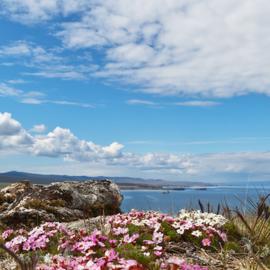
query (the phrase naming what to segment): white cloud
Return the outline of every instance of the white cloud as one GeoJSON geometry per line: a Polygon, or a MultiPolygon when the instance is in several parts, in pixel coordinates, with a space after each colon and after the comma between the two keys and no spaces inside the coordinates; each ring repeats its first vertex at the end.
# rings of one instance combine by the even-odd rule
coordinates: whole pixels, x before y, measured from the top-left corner
{"type": "Polygon", "coordinates": [[[45,103],[49,103],[61,105],[74,106],[76,106],[84,108],[95,108],[95,106],[91,104],[79,102],[75,102],[60,100],[46,100],[45,103]]]}
{"type": "Polygon", "coordinates": [[[48,20],[52,18],[56,15],[68,15],[85,9],[89,4],[89,0],[41,0],[37,1],[33,0],[3,0],[0,2],[1,12],[2,14],[12,18],[14,20],[24,23],[28,24],[33,23],[39,23],[48,20]]]}
{"type": "Polygon", "coordinates": [[[87,78],[81,73],[76,71],[69,70],[71,71],[59,71],[49,70],[50,69],[42,71],[34,72],[25,72],[22,74],[27,75],[36,76],[40,77],[51,78],[60,78],[66,80],[79,80],[87,78]]]}
{"type": "Polygon", "coordinates": [[[126,103],[130,105],[144,105],[154,107],[159,107],[172,106],[176,106],[195,107],[211,107],[220,105],[221,103],[213,101],[199,100],[194,100],[186,101],[171,103],[158,103],[153,101],[141,99],[131,99],[126,101],[126,103]]]}
{"type": "Polygon", "coordinates": [[[58,1],[50,0],[43,0],[39,1],[31,0],[12,0],[4,1],[6,0],[2,1],[1,0],[2,13],[6,14],[7,16],[11,15],[13,19],[27,23],[33,22],[39,20],[45,20],[50,18],[52,13],[53,14],[57,13],[58,7],[58,1]]]}
{"type": "Polygon", "coordinates": [[[49,100],[41,98],[33,97],[23,97],[20,101],[21,103],[28,104],[36,105],[43,104],[52,104],[68,106],[72,106],[84,108],[95,108],[95,106],[91,104],[86,103],[76,102],[61,100],[49,100]]]}
{"type": "Polygon", "coordinates": [[[45,132],[47,128],[46,127],[44,124],[37,124],[39,125],[34,125],[30,131],[37,133],[41,133],[45,132]]]}
{"type": "Polygon", "coordinates": [[[21,147],[22,148],[27,151],[29,146],[32,144],[33,140],[32,136],[25,131],[21,125],[17,120],[13,119],[10,113],[0,113],[0,150],[7,149],[11,149],[15,148],[16,150],[21,151],[21,147]]]}
{"type": "MultiPolygon", "coordinates": [[[[85,73],[93,72],[97,68],[91,63],[87,66],[80,64],[69,64],[70,59],[61,55],[63,49],[59,48],[54,48],[46,49],[33,43],[23,40],[19,40],[6,45],[0,47],[0,58],[4,59],[7,58],[9,59],[12,58],[14,64],[22,65],[28,69],[21,73],[22,75],[35,76],[49,78],[58,78],[66,80],[82,80],[86,79],[85,73]]],[[[22,80],[10,80],[9,82],[10,84],[26,82],[22,80]]]]}
{"type": "Polygon", "coordinates": [[[27,82],[28,81],[26,81],[22,79],[14,79],[12,80],[8,80],[7,83],[12,84],[23,84],[27,82]]]}
{"type": "Polygon", "coordinates": [[[20,101],[21,103],[26,104],[38,105],[43,103],[44,102],[40,99],[29,97],[23,97],[20,101]]]}
{"type": "Polygon", "coordinates": [[[31,54],[31,50],[27,43],[20,41],[17,42],[11,46],[5,46],[0,49],[0,55],[16,56],[21,55],[29,55],[31,54]]]}
{"type": "Polygon", "coordinates": [[[128,99],[126,103],[132,105],[147,105],[152,106],[159,105],[155,102],[147,100],[135,99],[130,99],[129,101],[128,99]]]}
{"type": "Polygon", "coordinates": [[[22,128],[20,123],[12,118],[10,113],[2,113],[4,114],[0,114],[0,135],[3,136],[11,136],[16,135],[20,132],[22,128]]]}
{"type": "Polygon", "coordinates": [[[155,53],[153,49],[148,45],[144,45],[129,43],[131,44],[127,44],[111,49],[110,48],[107,52],[107,58],[111,61],[125,63],[129,68],[134,65],[139,66],[144,63],[148,63],[149,61],[153,59],[155,53]]]}
{"type": "Polygon", "coordinates": [[[107,78],[117,78],[121,81],[142,86],[143,92],[165,95],[180,95],[214,97],[222,98],[251,93],[261,93],[269,95],[270,83],[270,72],[268,68],[270,60],[270,55],[269,51],[270,41],[267,37],[270,33],[269,27],[270,21],[269,11],[270,3],[266,0],[255,1],[251,0],[224,0],[220,1],[206,0],[181,1],[173,0],[164,1],[160,0],[150,0],[146,2],[142,0],[136,0],[128,4],[123,0],[105,0],[101,2],[92,1],[89,9],[79,13],[80,19],[73,22],[66,22],[62,24],[62,30],[58,33],[67,48],[89,48],[94,47],[103,48],[106,56],[104,64],[95,75],[107,78]]]}
{"type": "Polygon", "coordinates": [[[0,83],[0,96],[14,96],[12,97],[20,96],[23,92],[20,90],[12,87],[4,83],[0,83]]]}
{"type": "Polygon", "coordinates": [[[102,146],[90,141],[79,139],[68,129],[57,127],[52,131],[47,134],[42,134],[32,135],[26,131],[18,121],[12,118],[11,114],[7,113],[0,113],[0,151],[6,151],[11,150],[19,153],[23,153],[34,156],[57,158],[61,158],[72,163],[76,162],[87,163],[91,166],[95,164],[108,170],[111,168],[117,168],[117,170],[136,170],[151,175],[167,174],[168,176],[177,177],[180,179],[202,179],[211,180],[234,176],[250,176],[259,178],[261,176],[270,174],[269,161],[270,163],[270,152],[239,152],[231,153],[191,154],[153,153],[137,154],[123,150],[123,145],[117,142],[114,142],[107,146],[102,146]]]}
{"type": "MultiPolygon", "coordinates": [[[[11,149],[18,149],[23,152],[38,156],[59,157],[70,160],[87,161],[104,160],[116,158],[121,156],[121,150],[124,146],[116,142],[114,142],[107,146],[100,146],[90,141],[80,140],[68,129],[57,127],[52,131],[45,135],[32,135],[25,130],[17,120],[13,119],[10,113],[0,113],[0,150],[11,149]]],[[[44,132],[46,127],[42,125],[35,126],[31,131],[40,132],[44,132]]]]}
{"type": "Polygon", "coordinates": [[[44,63],[54,61],[58,61],[59,59],[58,57],[51,52],[46,51],[45,49],[39,46],[37,46],[32,43],[27,42],[23,40],[18,40],[8,45],[2,46],[0,48],[0,56],[3,57],[9,56],[10,57],[29,57],[33,63],[44,63]]]}
{"type": "MultiPolygon", "coordinates": [[[[58,77],[65,79],[84,79],[93,75],[108,79],[118,79],[121,83],[134,84],[144,92],[152,94],[214,97],[224,98],[252,93],[270,95],[270,73],[269,69],[270,57],[270,39],[266,38],[270,33],[270,18],[269,14],[270,4],[269,0],[238,0],[222,0],[218,1],[210,0],[165,0],[135,0],[127,4],[126,0],[106,0],[102,1],[72,0],[43,0],[39,1],[27,0],[3,0],[0,5],[3,16],[25,23],[37,23],[52,20],[54,34],[60,38],[66,49],[93,49],[101,51],[101,59],[98,70],[89,71],[85,67],[80,70],[69,65],[66,71],[61,67],[53,52],[47,52],[43,48],[20,41],[13,45],[0,49],[0,54],[14,56],[20,54],[26,56],[30,54],[39,63],[50,62],[52,58],[56,67],[51,65],[47,68],[34,72],[28,72],[28,74],[50,78],[58,77]]],[[[78,54],[86,52],[78,50],[78,54]]]]}
{"type": "Polygon", "coordinates": [[[103,147],[103,150],[107,155],[115,157],[119,156],[120,152],[124,146],[123,145],[116,142],[111,143],[109,146],[107,146],[103,147]]]}
{"type": "Polygon", "coordinates": [[[210,107],[220,105],[220,103],[218,102],[211,101],[195,100],[191,100],[193,101],[190,101],[178,102],[174,104],[180,106],[195,107],[210,107]]]}
{"type": "Polygon", "coordinates": [[[0,97],[12,97],[19,101],[20,103],[27,104],[37,105],[42,104],[52,104],[68,106],[74,106],[84,108],[94,108],[96,107],[92,104],[85,103],[81,102],[77,102],[64,100],[53,100],[47,99],[46,95],[43,93],[39,91],[24,91],[20,89],[15,88],[11,86],[6,83],[0,83],[0,97]]]}
{"type": "Polygon", "coordinates": [[[90,141],[79,140],[69,129],[65,129],[58,127],[51,132],[44,136],[36,137],[35,143],[33,144],[32,149],[33,154],[40,156],[58,157],[62,157],[68,160],[90,161],[102,161],[107,159],[109,160],[120,155],[120,151],[123,146],[115,142],[108,146],[103,147],[96,144],[90,141]]]}

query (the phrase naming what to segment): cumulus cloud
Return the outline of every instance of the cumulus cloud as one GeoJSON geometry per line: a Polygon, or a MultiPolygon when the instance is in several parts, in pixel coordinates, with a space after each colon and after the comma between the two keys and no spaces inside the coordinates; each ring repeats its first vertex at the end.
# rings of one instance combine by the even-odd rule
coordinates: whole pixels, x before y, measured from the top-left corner
{"type": "Polygon", "coordinates": [[[109,160],[115,157],[121,156],[121,150],[123,146],[116,142],[113,143],[108,146],[103,147],[92,142],[78,139],[69,129],[65,129],[57,126],[54,130],[43,136],[39,136],[35,138],[35,141],[31,148],[32,153],[38,156],[61,157],[67,160],[91,162],[97,161],[102,162],[109,160]]]}
{"type": "Polygon", "coordinates": [[[16,135],[20,132],[22,128],[20,123],[12,118],[10,113],[3,113],[1,114],[0,115],[0,135],[3,136],[11,136],[16,135]]]}
{"type": "MultiPolygon", "coordinates": [[[[87,161],[103,161],[121,157],[121,149],[124,147],[120,143],[114,142],[107,146],[100,146],[90,141],[80,140],[68,129],[57,127],[52,131],[45,135],[32,135],[24,129],[20,123],[12,117],[10,113],[3,112],[5,113],[0,113],[0,149],[18,149],[27,153],[38,156],[61,157],[68,160],[87,161]]],[[[45,125],[41,124],[33,127],[31,131],[38,132],[44,132],[46,128],[45,125]]]]}
{"type": "MultiPolygon", "coordinates": [[[[58,127],[46,134],[40,134],[32,135],[23,128],[21,124],[8,113],[0,113],[0,150],[10,150],[34,156],[57,158],[61,158],[70,162],[79,162],[91,165],[96,164],[105,168],[120,168],[133,170],[135,169],[145,173],[164,174],[175,176],[185,179],[206,177],[208,179],[214,179],[223,175],[227,176],[238,175],[248,175],[256,177],[270,174],[269,164],[270,160],[270,152],[246,152],[224,153],[200,154],[183,154],[161,153],[151,153],[139,154],[126,151],[123,150],[123,145],[117,142],[114,142],[106,146],[102,146],[90,141],[80,139],[73,134],[69,129],[58,127]]],[[[45,131],[43,125],[36,126],[36,130],[40,130],[45,131]]]]}
{"type": "Polygon", "coordinates": [[[10,113],[0,113],[0,150],[7,149],[16,149],[20,152],[23,148],[26,151],[28,151],[28,147],[30,147],[33,142],[33,137],[25,131],[21,125],[17,120],[13,119],[10,113]]]}

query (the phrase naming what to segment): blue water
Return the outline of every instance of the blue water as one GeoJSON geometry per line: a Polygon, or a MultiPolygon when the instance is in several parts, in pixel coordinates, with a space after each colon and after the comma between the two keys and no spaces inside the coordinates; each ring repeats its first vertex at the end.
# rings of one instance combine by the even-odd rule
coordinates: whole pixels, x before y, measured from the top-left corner
{"type": "Polygon", "coordinates": [[[237,206],[245,209],[248,206],[247,201],[250,199],[256,202],[260,194],[261,196],[270,193],[270,187],[246,187],[240,186],[236,187],[223,187],[215,187],[207,188],[207,190],[200,190],[188,189],[181,191],[171,191],[167,194],[165,194],[160,190],[128,190],[122,191],[124,198],[122,205],[122,211],[127,212],[134,208],[140,210],[155,210],[170,213],[177,213],[179,209],[190,208],[199,209],[198,199],[200,199],[205,205],[209,202],[215,209],[219,203],[227,203],[231,207],[235,207],[237,206]]]}

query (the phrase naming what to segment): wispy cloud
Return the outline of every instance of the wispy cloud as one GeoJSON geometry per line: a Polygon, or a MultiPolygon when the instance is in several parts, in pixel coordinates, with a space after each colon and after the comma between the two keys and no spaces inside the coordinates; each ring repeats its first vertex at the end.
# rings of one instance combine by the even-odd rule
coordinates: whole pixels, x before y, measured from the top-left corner
{"type": "Polygon", "coordinates": [[[130,99],[126,101],[127,104],[132,105],[143,105],[151,107],[157,107],[161,108],[162,107],[175,106],[194,107],[212,107],[217,106],[222,104],[219,102],[211,101],[199,100],[195,100],[176,102],[156,102],[151,100],[139,99],[130,99]]]}
{"type": "Polygon", "coordinates": [[[127,100],[126,103],[130,105],[139,105],[154,106],[159,106],[159,104],[155,102],[147,100],[137,99],[129,99],[131,100],[127,100]]]}
{"type": "Polygon", "coordinates": [[[0,96],[8,96],[17,97],[22,95],[23,93],[24,92],[20,90],[12,87],[8,85],[5,83],[0,83],[0,96]]]}
{"type": "Polygon", "coordinates": [[[195,107],[210,107],[217,106],[221,104],[220,102],[209,101],[199,100],[190,100],[192,101],[188,101],[178,102],[174,104],[178,106],[195,107]]]}
{"type": "Polygon", "coordinates": [[[28,82],[28,81],[21,79],[15,79],[11,80],[8,80],[7,83],[12,84],[23,84],[28,82]]]}
{"type": "Polygon", "coordinates": [[[21,103],[34,105],[45,104],[53,104],[67,106],[72,106],[84,108],[95,108],[95,106],[91,104],[86,103],[76,102],[61,100],[53,100],[41,99],[28,97],[20,100],[21,103]]]}
{"type": "Polygon", "coordinates": [[[86,108],[95,108],[95,106],[91,104],[79,102],[64,101],[58,100],[46,100],[47,103],[57,104],[60,105],[75,106],[86,108]]]}
{"type": "Polygon", "coordinates": [[[22,41],[16,41],[16,42],[9,46],[2,46],[0,49],[0,55],[3,56],[18,56],[27,55],[27,56],[31,54],[32,49],[31,48],[26,42],[22,41]]]}
{"type": "Polygon", "coordinates": [[[0,83],[0,97],[11,97],[21,103],[34,105],[45,104],[52,104],[68,106],[75,106],[85,108],[95,108],[95,105],[81,102],[70,101],[64,100],[54,100],[48,99],[48,98],[45,93],[38,91],[24,91],[20,89],[12,87],[6,83],[0,83]]]}
{"type": "Polygon", "coordinates": [[[39,125],[34,125],[30,130],[30,132],[39,133],[44,133],[46,131],[47,127],[43,124],[37,124],[39,125]]]}
{"type": "Polygon", "coordinates": [[[129,141],[125,143],[128,145],[153,145],[174,146],[195,145],[218,145],[235,144],[239,145],[240,144],[255,144],[259,141],[270,141],[270,137],[241,137],[237,138],[231,138],[220,140],[205,140],[177,141],[169,141],[147,140],[139,140],[129,141]]]}
{"type": "Polygon", "coordinates": [[[45,71],[35,72],[25,72],[22,74],[26,75],[42,77],[47,78],[60,78],[66,80],[77,80],[86,79],[85,75],[76,71],[63,71],[43,70],[45,71]]]}
{"type": "MultiPolygon", "coordinates": [[[[59,48],[54,48],[46,49],[41,46],[22,40],[20,40],[0,47],[0,58],[4,59],[8,59],[12,58],[13,64],[23,65],[27,69],[20,74],[24,75],[48,78],[58,78],[66,80],[84,80],[89,77],[89,73],[94,71],[98,68],[93,64],[86,61],[87,66],[80,63],[74,64],[69,57],[65,57],[61,54],[63,50],[59,48]]],[[[11,80],[10,83],[15,84],[22,83],[22,79],[20,82],[17,80],[11,80]]]]}

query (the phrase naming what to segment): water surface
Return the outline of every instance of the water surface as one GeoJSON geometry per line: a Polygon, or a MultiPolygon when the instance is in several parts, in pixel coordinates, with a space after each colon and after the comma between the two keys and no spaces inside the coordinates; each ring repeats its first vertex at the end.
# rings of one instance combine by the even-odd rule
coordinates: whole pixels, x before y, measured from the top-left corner
{"type": "Polygon", "coordinates": [[[234,207],[238,206],[244,208],[248,199],[257,200],[260,195],[264,195],[270,193],[270,186],[266,187],[256,186],[251,187],[235,186],[224,186],[222,187],[211,187],[206,190],[201,190],[189,189],[178,191],[172,191],[164,194],[164,191],[160,190],[126,190],[122,191],[124,198],[122,205],[122,210],[125,212],[129,211],[134,208],[140,210],[156,210],[169,213],[176,213],[179,209],[186,208],[194,208],[199,209],[198,200],[201,200],[205,205],[209,202],[214,208],[220,203],[227,203],[230,207],[234,207]]]}

